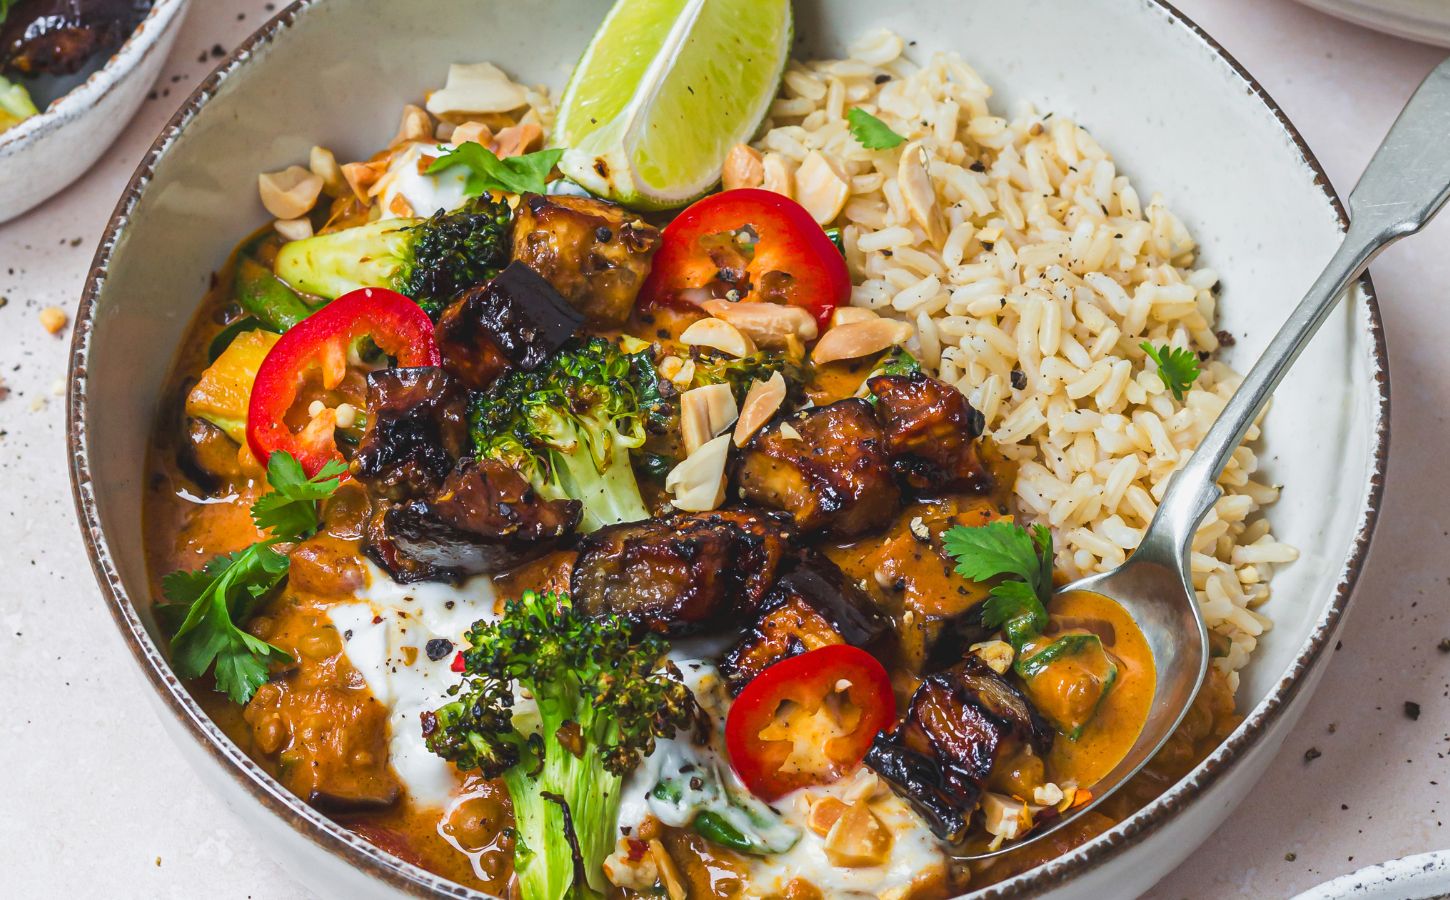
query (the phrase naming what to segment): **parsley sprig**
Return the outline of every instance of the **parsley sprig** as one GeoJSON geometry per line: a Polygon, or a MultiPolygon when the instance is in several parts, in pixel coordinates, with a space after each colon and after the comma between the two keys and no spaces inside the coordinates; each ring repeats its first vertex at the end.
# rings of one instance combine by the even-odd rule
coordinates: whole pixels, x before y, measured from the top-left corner
{"type": "Polygon", "coordinates": [[[1156,365],[1159,377],[1177,400],[1182,401],[1188,390],[1201,373],[1199,360],[1196,354],[1190,350],[1172,347],[1166,344],[1156,348],[1150,342],[1144,341],[1139,346],[1156,365]]]}
{"type": "Polygon", "coordinates": [[[848,128],[853,137],[866,149],[881,150],[895,148],[905,141],[904,137],[896,133],[880,119],[860,108],[851,108],[847,114],[848,128]]]}
{"type": "Polygon", "coordinates": [[[427,174],[436,174],[460,165],[468,170],[465,193],[470,196],[477,196],[489,191],[512,193],[542,193],[545,189],[548,176],[564,153],[562,149],[551,149],[515,156],[501,158],[477,142],[469,141],[458,145],[455,149],[438,148],[444,152],[428,166],[427,174]]]}
{"type": "Polygon", "coordinates": [[[1018,650],[1048,626],[1046,604],[1052,596],[1053,543],[1050,531],[1044,525],[1035,525],[1029,530],[1007,521],[995,521],[980,527],[955,526],[943,534],[943,546],[957,561],[956,572],[973,581],[982,582],[997,578],[1005,579],[991,587],[982,609],[982,620],[985,627],[1003,630],[1009,642],[1018,650]]]}
{"type": "Polygon", "coordinates": [[[176,571],[162,578],[163,593],[169,602],[156,606],[157,615],[174,630],[171,641],[173,667],[181,678],[195,678],[213,670],[217,688],[239,704],[245,704],[267,679],[270,663],[291,661],[289,654],[243,630],[237,623],[245,623],[286,578],[290,560],[276,545],[308,538],[320,527],[318,504],[337,488],[346,466],[334,460],[309,479],[298,460],[282,451],[270,456],[266,476],[273,489],[253,503],[251,515],[258,528],[271,531],[271,536],[235,553],[216,556],[197,571],[176,571]]]}

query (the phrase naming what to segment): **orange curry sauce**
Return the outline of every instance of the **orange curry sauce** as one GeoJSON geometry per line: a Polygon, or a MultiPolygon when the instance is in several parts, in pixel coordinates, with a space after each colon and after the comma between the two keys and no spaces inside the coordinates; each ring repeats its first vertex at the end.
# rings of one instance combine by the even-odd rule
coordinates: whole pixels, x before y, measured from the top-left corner
{"type": "MultiPolygon", "coordinates": [[[[471,776],[446,811],[415,806],[389,763],[387,713],[343,654],[343,640],[326,613],[330,604],[349,601],[366,578],[359,547],[366,500],[355,486],[342,489],[326,506],[324,530],[293,550],[291,574],[282,592],[245,628],[295,657],[291,673],[266,684],[245,708],[236,707],[205,678],[191,685],[197,699],[231,738],[290,791],[314,800],[339,786],[376,799],[378,808],[328,814],[386,850],[461,884],[493,893],[507,893],[511,877],[510,803],[502,784],[471,776]]],[[[999,486],[997,493],[908,504],[883,533],[826,550],[833,560],[864,586],[896,622],[903,657],[893,676],[903,702],[916,686],[914,675],[935,627],[985,598],[985,587],[962,579],[927,540],[955,524],[980,525],[1008,515],[1013,471],[985,449],[999,486]]],[[[181,409],[187,391],[206,366],[206,348],[221,327],[231,277],[225,270],[204,302],[176,361],[149,458],[144,527],[154,597],[161,597],[161,576],[176,569],[195,570],[213,555],[242,549],[261,537],[247,515],[262,475],[255,467],[216,496],[203,496],[178,461],[185,438],[181,409]]],[[[1149,768],[1080,825],[1013,854],[955,870],[951,884],[927,883],[913,897],[938,897],[1003,879],[1051,858],[1105,830],[1162,792],[1214,748],[1238,722],[1227,680],[1214,670],[1184,724],[1149,768]]],[[[1047,766],[1051,778],[1089,783],[1113,764],[1136,736],[1153,691],[1152,656],[1128,616],[1110,601],[1088,595],[1058,598],[1050,611],[1056,623],[1087,619],[1110,623],[1111,639],[1103,643],[1118,663],[1119,679],[1078,741],[1059,738],[1047,766]]],[[[733,897],[742,894],[745,860],[688,832],[660,827],[661,837],[692,897],[733,897]]],[[[571,553],[545,557],[496,580],[499,596],[566,586],[571,553]]],[[[856,392],[869,366],[834,363],[818,370],[808,393],[818,404],[856,392]]],[[[652,337],[676,325],[662,319],[631,331],[652,337]]],[[[800,883],[791,896],[820,897],[816,888],[800,883]]]]}

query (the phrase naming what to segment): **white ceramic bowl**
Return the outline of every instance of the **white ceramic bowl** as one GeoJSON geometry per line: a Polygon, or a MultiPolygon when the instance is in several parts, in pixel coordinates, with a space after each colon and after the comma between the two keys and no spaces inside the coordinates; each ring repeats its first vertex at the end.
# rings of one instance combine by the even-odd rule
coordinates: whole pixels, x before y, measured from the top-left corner
{"type": "Polygon", "coordinates": [[[0,132],[0,224],[19,215],[57,193],[89,169],[132,118],[155,81],[180,28],[189,0],[156,0],[151,10],[121,47],[90,74],[35,115],[11,129],[0,132]]]}
{"type": "Polygon", "coordinates": [[[1300,0],[1301,3],[1356,24],[1410,40],[1450,47],[1450,4],[1442,0],[1300,0]]]}
{"type": "MultiPolygon", "coordinates": [[[[139,524],[145,447],[170,360],[214,268],[264,214],[255,197],[256,173],[298,162],[315,142],[357,159],[393,135],[399,108],[443,81],[449,62],[493,60],[523,80],[561,85],[606,7],[602,0],[415,0],[302,0],[262,28],[206,81],[168,126],[132,180],[105,235],[75,326],[69,403],[74,487],[80,519],[103,593],[154,688],[162,720],[201,771],[300,878],[324,896],[474,895],[380,852],[291,796],[226,738],[171,674],[149,613],[139,524]]],[[[803,55],[840,53],[849,39],[871,27],[889,25],[915,42],[910,53],[958,49],[999,89],[999,105],[1027,100],[1074,115],[1110,150],[1146,197],[1161,191],[1201,241],[1203,259],[1223,276],[1222,326],[1238,338],[1228,360],[1246,368],[1329,257],[1345,224],[1341,206],[1297,134],[1259,87],[1201,31],[1157,0],[1020,0],[1011,4],[799,0],[797,30],[803,55]]],[[[1378,506],[1388,441],[1388,386],[1382,332],[1367,278],[1328,323],[1281,388],[1267,424],[1263,457],[1271,478],[1287,486],[1271,513],[1276,534],[1302,548],[1302,559],[1275,575],[1275,598],[1265,609],[1274,619],[1239,690],[1246,722],[1212,756],[1160,799],[1094,842],[988,891],[987,895],[1129,896],[1144,890],[1191,852],[1250,789],[1290,729],[1319,677],[1368,547],[1378,506]]]]}

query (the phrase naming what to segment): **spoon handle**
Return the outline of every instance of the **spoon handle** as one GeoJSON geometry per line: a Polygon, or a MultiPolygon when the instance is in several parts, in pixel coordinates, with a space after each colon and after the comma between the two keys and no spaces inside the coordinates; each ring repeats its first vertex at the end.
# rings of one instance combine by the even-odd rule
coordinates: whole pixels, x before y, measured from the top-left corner
{"type": "Polygon", "coordinates": [[[1186,465],[1172,479],[1138,552],[1175,560],[1186,554],[1199,524],[1222,493],[1216,482],[1231,456],[1287,372],[1344,294],[1344,289],[1384,247],[1395,240],[1418,231],[1442,207],[1450,191],[1450,59],[1437,66],[1415,92],[1375,154],[1350,197],[1351,223],[1345,238],[1326,267],[1239,386],[1186,465]]]}

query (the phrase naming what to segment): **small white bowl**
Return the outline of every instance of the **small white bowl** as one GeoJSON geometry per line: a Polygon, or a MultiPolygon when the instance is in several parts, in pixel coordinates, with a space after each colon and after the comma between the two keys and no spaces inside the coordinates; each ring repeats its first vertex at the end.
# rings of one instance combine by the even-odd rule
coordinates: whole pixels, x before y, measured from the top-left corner
{"type": "Polygon", "coordinates": [[[0,224],[16,217],[60,191],[89,169],[129,122],[157,77],[175,39],[190,0],[155,0],[153,7],[121,47],[99,69],[33,117],[0,134],[0,224]]]}

